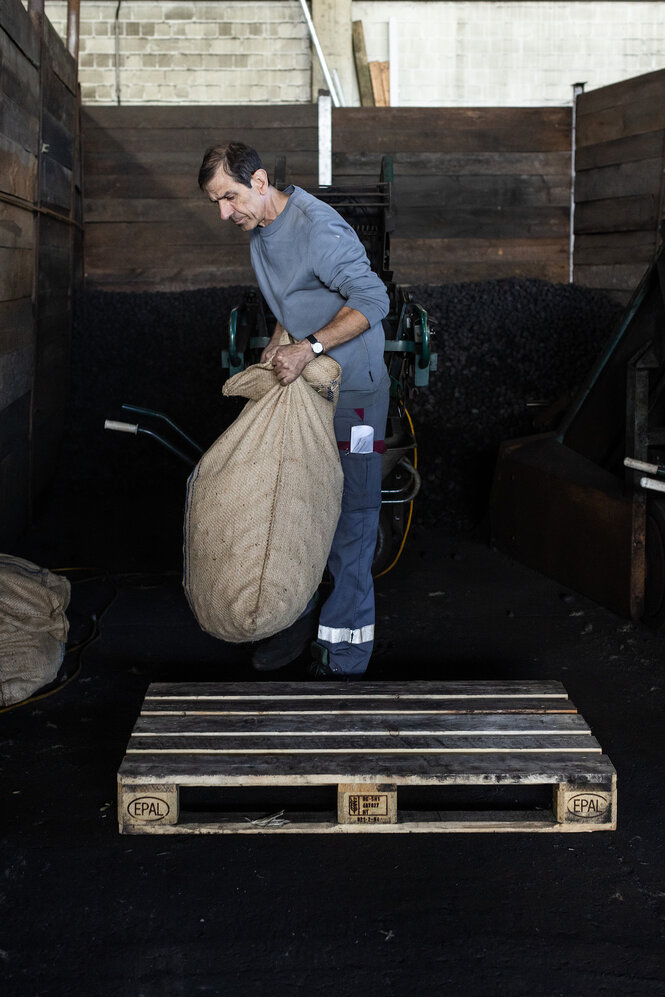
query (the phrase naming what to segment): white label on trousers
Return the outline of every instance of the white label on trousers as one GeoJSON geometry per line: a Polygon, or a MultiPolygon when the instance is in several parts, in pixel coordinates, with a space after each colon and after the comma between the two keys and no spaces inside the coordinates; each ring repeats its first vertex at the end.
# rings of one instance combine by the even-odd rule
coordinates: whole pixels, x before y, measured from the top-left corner
{"type": "Polygon", "coordinates": [[[373,453],[373,429],[371,426],[359,425],[351,427],[350,442],[350,453],[373,453]]]}

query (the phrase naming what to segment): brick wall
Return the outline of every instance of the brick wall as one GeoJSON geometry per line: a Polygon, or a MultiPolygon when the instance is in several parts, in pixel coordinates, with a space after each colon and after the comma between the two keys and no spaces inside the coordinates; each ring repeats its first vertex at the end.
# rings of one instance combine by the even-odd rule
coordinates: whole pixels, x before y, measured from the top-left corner
{"type": "MultiPolygon", "coordinates": [[[[183,104],[299,103],[311,100],[311,63],[307,30],[299,5],[294,2],[196,2],[170,3],[141,0],[122,3],[118,21],[120,103],[183,104]]],[[[116,2],[87,2],[81,4],[80,49],[80,80],[84,104],[109,104],[117,102],[115,59],[115,23],[116,2]]],[[[47,14],[59,33],[65,32],[66,3],[47,2],[47,14]]]]}
{"type": "MultiPolygon", "coordinates": [[[[399,54],[399,103],[404,106],[536,106],[569,104],[573,82],[584,81],[592,89],[665,67],[665,4],[657,0],[590,2],[583,0],[518,0],[514,2],[354,0],[351,16],[363,21],[370,60],[388,59],[388,21],[395,20],[399,54]]],[[[179,2],[124,0],[119,15],[119,73],[121,103],[207,104],[296,103],[311,101],[311,60],[309,38],[297,0],[179,2]]],[[[81,14],[80,77],[84,104],[116,103],[114,19],[117,3],[84,1],[81,14]]],[[[66,3],[47,0],[47,14],[61,34],[65,30],[66,3]]]]}

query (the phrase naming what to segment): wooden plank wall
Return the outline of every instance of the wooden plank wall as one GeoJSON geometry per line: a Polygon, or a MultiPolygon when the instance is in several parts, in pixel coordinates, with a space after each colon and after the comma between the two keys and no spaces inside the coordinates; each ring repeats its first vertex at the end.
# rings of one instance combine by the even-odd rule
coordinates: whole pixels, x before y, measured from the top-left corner
{"type": "Polygon", "coordinates": [[[67,376],[72,294],[77,247],[80,242],[80,177],[77,173],[78,151],[78,90],[76,65],[47,20],[34,22],[18,0],[4,0],[0,12],[0,526],[0,549],[6,549],[28,522],[31,506],[53,472],[62,425],[67,376]],[[78,202],[79,228],[72,224],[78,202]]]}
{"type": "MultiPolygon", "coordinates": [[[[396,280],[405,283],[442,283],[517,275],[559,281],[568,280],[571,114],[568,108],[483,108],[479,109],[345,108],[333,112],[333,183],[378,181],[382,154],[393,154],[395,163],[394,199],[398,221],[391,254],[396,280]]],[[[249,260],[248,237],[220,221],[199,190],[195,181],[204,149],[215,142],[235,137],[257,147],[270,171],[278,155],[287,157],[287,179],[306,187],[318,183],[317,109],[314,105],[256,107],[87,107],[83,114],[85,194],[85,285],[116,290],[171,290],[254,282],[249,260]]]]}
{"type": "Polygon", "coordinates": [[[659,226],[664,217],[665,115],[665,69],[580,95],[577,106],[576,151],[574,281],[578,283],[602,289],[623,302],[627,301],[641,278],[659,243],[659,226]]]}
{"type": "Polygon", "coordinates": [[[249,236],[232,226],[221,224],[217,208],[209,203],[198,187],[197,177],[203,153],[211,145],[232,138],[257,147],[270,171],[278,155],[287,156],[290,180],[304,186],[318,183],[318,112],[315,105],[231,107],[84,107],[82,117],[85,189],[85,286],[109,290],[166,291],[255,283],[249,259],[249,236]]]}
{"type": "Polygon", "coordinates": [[[394,191],[396,230],[392,240],[391,260],[398,282],[439,284],[517,276],[567,282],[568,272],[571,165],[571,113],[569,108],[352,108],[333,111],[333,162],[335,179],[377,178],[382,154],[393,154],[395,171],[394,191]]]}

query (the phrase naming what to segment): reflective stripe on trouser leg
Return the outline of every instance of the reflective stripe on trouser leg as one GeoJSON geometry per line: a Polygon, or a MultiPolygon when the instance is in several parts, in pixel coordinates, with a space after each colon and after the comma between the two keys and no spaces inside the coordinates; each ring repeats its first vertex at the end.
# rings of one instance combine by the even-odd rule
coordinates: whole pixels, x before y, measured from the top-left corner
{"type": "MultiPolygon", "coordinates": [[[[321,608],[317,642],[327,648],[331,670],[340,674],[361,674],[365,672],[373,649],[375,612],[373,580],[371,572],[377,537],[381,498],[382,457],[379,453],[361,454],[340,453],[344,476],[344,489],[341,512],[328,561],[328,567],[333,579],[333,590],[321,608]]],[[[335,418],[335,431],[338,439],[349,440],[349,425],[360,424],[373,425],[376,440],[384,437],[389,397],[387,389],[367,396],[362,419],[353,408],[345,406],[341,395],[335,418]]]]}

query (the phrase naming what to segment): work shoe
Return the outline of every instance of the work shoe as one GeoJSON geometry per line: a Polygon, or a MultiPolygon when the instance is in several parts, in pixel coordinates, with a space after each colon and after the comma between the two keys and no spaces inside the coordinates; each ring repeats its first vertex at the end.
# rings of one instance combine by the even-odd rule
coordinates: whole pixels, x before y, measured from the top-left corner
{"type": "Polygon", "coordinates": [[[329,650],[314,640],[311,645],[312,660],[307,667],[307,676],[315,680],[329,680],[342,681],[349,680],[350,676],[343,673],[337,673],[332,670],[329,661],[329,650]]]}
{"type": "Polygon", "coordinates": [[[318,620],[318,599],[317,603],[311,611],[304,616],[298,619],[288,628],[260,642],[253,652],[251,661],[254,669],[263,672],[272,671],[285,667],[300,656],[316,633],[318,620]]]}

